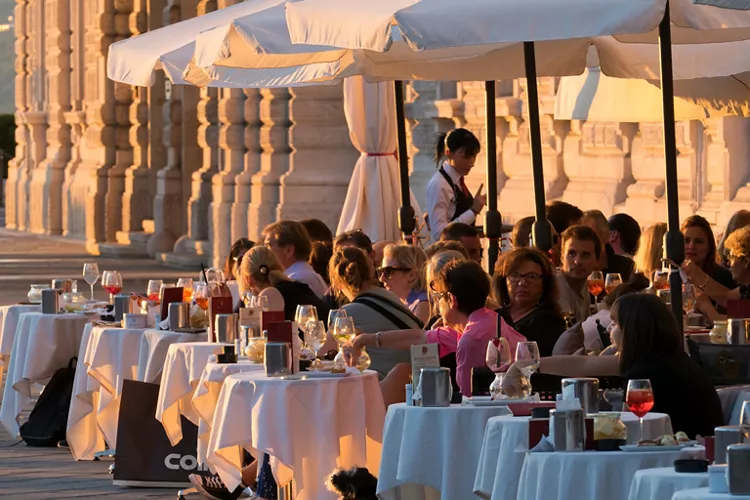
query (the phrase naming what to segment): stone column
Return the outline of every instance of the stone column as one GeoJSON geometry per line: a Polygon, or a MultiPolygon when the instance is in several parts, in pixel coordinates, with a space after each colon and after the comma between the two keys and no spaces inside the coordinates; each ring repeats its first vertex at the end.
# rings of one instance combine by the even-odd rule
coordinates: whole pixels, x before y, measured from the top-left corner
{"type": "Polygon", "coordinates": [[[259,171],[261,158],[260,137],[261,122],[260,117],[260,107],[261,95],[258,89],[245,89],[244,114],[245,125],[244,132],[244,144],[245,148],[244,169],[235,179],[235,186],[234,201],[232,205],[232,224],[231,236],[232,242],[242,237],[246,237],[250,234],[249,217],[251,198],[251,188],[253,176],[259,171]]]}
{"type": "Polygon", "coordinates": [[[214,266],[218,266],[229,252],[232,244],[232,210],[235,192],[235,178],[243,171],[245,154],[244,141],[245,130],[244,111],[244,105],[245,95],[241,89],[223,89],[221,98],[218,105],[219,131],[219,141],[221,160],[221,172],[213,176],[212,187],[211,220],[209,224],[209,234],[212,245],[212,260],[214,266]]]}
{"type": "Polygon", "coordinates": [[[83,2],[71,2],[69,11],[71,32],[70,41],[70,86],[71,110],[64,114],[65,123],[70,127],[71,158],[66,167],[62,191],[62,235],[77,238],[84,238],[86,229],[85,197],[78,197],[81,193],[73,189],[75,174],[81,162],[81,150],[82,136],[85,126],[84,99],[85,67],[85,38],[84,7],[83,2]]]}
{"type": "MultiPolygon", "coordinates": [[[[633,139],[632,156],[632,174],[635,182],[627,188],[627,197],[623,210],[645,226],[666,220],[665,177],[665,168],[663,138],[663,125],[659,123],[640,123],[639,132],[633,139]]],[[[682,121],[675,123],[677,146],[679,208],[682,219],[694,213],[696,208],[693,195],[695,173],[699,155],[696,154],[695,146],[703,132],[699,121],[682,121]]]]}
{"type": "MultiPolygon", "coordinates": [[[[136,236],[143,234],[143,221],[152,217],[153,207],[153,197],[151,177],[149,166],[149,126],[150,110],[149,99],[150,89],[146,87],[131,87],[133,98],[129,110],[129,142],[132,153],[132,164],[124,171],[124,191],[122,197],[121,230],[116,233],[117,243],[130,246],[131,250],[138,253],[146,253],[146,242],[136,236]]],[[[129,28],[130,36],[136,36],[148,30],[149,7],[148,0],[134,0],[133,9],[129,16],[129,28]]],[[[160,11],[157,17],[161,17],[160,11]]]]}
{"type": "Polygon", "coordinates": [[[258,240],[264,227],[276,220],[276,209],[279,202],[279,185],[281,176],[286,172],[289,166],[289,159],[291,150],[289,146],[289,106],[290,94],[288,89],[263,89],[260,91],[262,98],[260,105],[260,118],[262,125],[260,132],[261,162],[259,172],[252,177],[251,194],[251,200],[248,218],[248,233],[250,239],[258,240]]]}
{"type": "Polygon", "coordinates": [[[630,123],[579,121],[575,120],[570,122],[570,132],[566,138],[563,157],[565,174],[569,181],[562,198],[565,201],[583,208],[598,208],[608,216],[618,211],[619,205],[625,202],[627,186],[632,182],[631,171],[631,144],[637,130],[637,124],[630,123]]]}
{"type": "Polygon", "coordinates": [[[115,40],[116,31],[115,26],[114,0],[88,0],[83,8],[85,27],[85,89],[84,93],[85,111],[85,125],[81,146],[81,163],[74,174],[71,189],[77,199],[86,199],[86,236],[87,250],[93,253],[98,253],[98,243],[106,241],[105,224],[105,199],[108,181],[107,172],[115,164],[116,150],[116,131],[114,83],[106,77],[106,57],[109,45],[115,40]]]}
{"type": "Polygon", "coordinates": [[[333,229],[337,226],[353,169],[359,154],[351,143],[344,114],[342,84],[337,85],[291,88],[292,99],[289,106],[290,118],[293,124],[290,130],[289,138],[292,151],[289,171],[280,178],[280,195],[276,218],[297,220],[308,218],[320,219],[333,229]]]}
{"type": "Polygon", "coordinates": [[[14,12],[15,26],[15,42],[14,46],[15,58],[15,121],[16,125],[15,136],[16,146],[15,155],[8,165],[8,178],[6,182],[6,229],[18,229],[20,214],[18,210],[21,197],[19,190],[21,179],[28,167],[28,146],[27,139],[28,131],[26,127],[24,115],[28,109],[27,78],[28,79],[26,46],[27,40],[26,28],[27,16],[27,0],[17,0],[14,12]]]}
{"type": "MultiPolygon", "coordinates": [[[[116,128],[115,133],[115,139],[117,148],[115,165],[108,172],[108,186],[105,198],[106,208],[106,241],[112,243],[116,241],[117,233],[122,228],[123,214],[123,194],[125,190],[125,173],[134,163],[134,150],[130,139],[131,125],[131,116],[137,113],[131,113],[131,107],[134,102],[134,87],[121,83],[115,82],[114,87],[116,128]]],[[[116,42],[130,37],[130,21],[134,0],[116,0],[114,4],[114,23],[116,34],[116,42]]]]}
{"type": "Polygon", "coordinates": [[[62,234],[62,186],[64,179],[64,172],[71,155],[70,128],[63,115],[70,110],[70,23],[68,2],[63,0],[45,0],[42,21],[44,37],[44,56],[42,60],[46,73],[44,77],[48,126],[46,133],[46,149],[45,160],[33,172],[30,189],[32,210],[31,217],[31,231],[40,234],[62,234]]]}

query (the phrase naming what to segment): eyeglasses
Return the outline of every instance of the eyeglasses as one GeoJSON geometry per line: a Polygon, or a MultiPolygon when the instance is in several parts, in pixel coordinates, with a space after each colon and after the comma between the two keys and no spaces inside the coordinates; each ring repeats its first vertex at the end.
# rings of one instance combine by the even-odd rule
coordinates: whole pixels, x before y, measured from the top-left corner
{"type": "Polygon", "coordinates": [[[521,273],[513,272],[508,275],[507,278],[510,282],[515,284],[519,283],[523,279],[529,283],[535,283],[542,279],[542,275],[533,272],[525,273],[521,273]]]}
{"type": "Polygon", "coordinates": [[[395,271],[408,272],[412,270],[409,268],[390,266],[380,267],[376,272],[378,277],[382,279],[389,279],[395,271]]]}
{"type": "Polygon", "coordinates": [[[452,294],[448,291],[437,291],[435,288],[435,283],[433,280],[429,285],[430,292],[429,293],[431,300],[436,303],[443,298],[447,298],[452,294]]]}

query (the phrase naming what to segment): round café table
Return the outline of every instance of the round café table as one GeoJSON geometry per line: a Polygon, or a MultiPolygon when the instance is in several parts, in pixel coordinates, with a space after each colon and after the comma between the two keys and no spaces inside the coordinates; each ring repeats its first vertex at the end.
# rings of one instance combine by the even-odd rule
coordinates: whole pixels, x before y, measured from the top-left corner
{"type": "Polygon", "coordinates": [[[633,478],[637,471],[644,469],[668,467],[680,456],[680,451],[622,452],[592,452],[527,452],[525,458],[519,481],[517,500],[627,500],[629,495],[633,478]]]}
{"type": "Polygon", "coordinates": [[[682,490],[700,488],[708,486],[708,473],[675,473],[674,466],[668,467],[640,470],[636,472],[631,486],[628,500],[655,500],[670,499],[674,493],[682,490]]]}
{"type": "Polygon", "coordinates": [[[672,500],[750,500],[750,495],[732,495],[728,493],[709,493],[708,488],[704,487],[705,488],[683,490],[677,492],[672,496],[672,500]]]}
{"type": "Polygon", "coordinates": [[[366,466],[374,476],[378,476],[385,409],[377,373],[372,371],[344,377],[297,380],[266,377],[263,371],[230,375],[225,381],[218,399],[208,446],[207,462],[220,476],[231,492],[241,482],[242,447],[258,459],[264,452],[270,456],[270,465],[277,484],[283,488],[290,484],[295,500],[336,500],[337,496],[325,487],[325,480],[336,467],[366,466]]]}
{"type": "Polygon", "coordinates": [[[0,412],[0,420],[11,436],[16,437],[20,431],[18,421],[21,412],[29,409],[33,406],[32,387],[35,383],[45,385],[57,370],[68,366],[73,358],[78,355],[84,328],[90,318],[81,314],[43,314],[39,312],[25,312],[20,315],[13,342],[0,412]]]}
{"type": "Polygon", "coordinates": [[[472,498],[473,485],[482,442],[482,430],[490,418],[511,413],[507,406],[488,406],[454,405],[440,408],[409,406],[403,403],[389,406],[384,432],[383,449],[377,492],[381,500],[395,500],[399,498],[461,500],[472,498]]]}
{"type": "Polygon", "coordinates": [[[0,306],[0,384],[2,384],[4,373],[7,369],[17,326],[21,313],[28,312],[41,312],[41,306],[28,304],[16,304],[12,305],[0,306]]]}
{"type": "MultiPolygon", "coordinates": [[[[524,463],[525,453],[529,448],[528,435],[529,417],[518,417],[502,416],[488,419],[485,429],[474,485],[474,494],[485,500],[516,500],[520,474],[524,463]]],[[[644,419],[644,432],[647,437],[652,438],[672,432],[671,421],[668,415],[660,413],[648,413],[644,419]]],[[[637,417],[629,412],[622,412],[621,418],[628,431],[628,443],[632,444],[641,438],[637,417]]]]}

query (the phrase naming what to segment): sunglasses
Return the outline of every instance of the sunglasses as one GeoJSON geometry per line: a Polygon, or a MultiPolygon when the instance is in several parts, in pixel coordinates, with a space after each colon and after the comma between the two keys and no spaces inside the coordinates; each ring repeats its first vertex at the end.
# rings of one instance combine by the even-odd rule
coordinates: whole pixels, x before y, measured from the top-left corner
{"type": "Polygon", "coordinates": [[[408,272],[412,270],[409,268],[389,266],[379,268],[376,272],[378,277],[387,279],[391,277],[395,272],[399,271],[404,272],[408,272]]]}

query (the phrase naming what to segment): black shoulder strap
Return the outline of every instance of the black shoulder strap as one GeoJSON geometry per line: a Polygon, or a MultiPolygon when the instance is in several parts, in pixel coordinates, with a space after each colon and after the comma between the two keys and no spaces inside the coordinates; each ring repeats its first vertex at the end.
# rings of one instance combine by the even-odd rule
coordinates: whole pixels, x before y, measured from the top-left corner
{"type": "MultiPolygon", "coordinates": [[[[383,306],[376,302],[382,302],[385,300],[378,296],[378,295],[365,293],[358,296],[353,302],[368,306],[390,320],[394,325],[403,330],[412,329],[413,327],[383,306]]],[[[403,308],[402,312],[413,320],[420,329],[423,328],[423,323],[407,309],[403,308]]]]}

